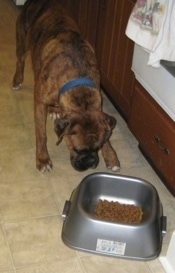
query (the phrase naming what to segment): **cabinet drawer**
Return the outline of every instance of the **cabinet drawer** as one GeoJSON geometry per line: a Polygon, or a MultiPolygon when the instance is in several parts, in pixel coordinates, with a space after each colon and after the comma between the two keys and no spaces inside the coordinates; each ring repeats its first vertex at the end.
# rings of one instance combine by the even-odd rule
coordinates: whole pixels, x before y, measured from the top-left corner
{"type": "Polygon", "coordinates": [[[129,122],[128,124],[131,130],[139,142],[139,146],[148,157],[155,168],[157,169],[163,180],[172,193],[175,195],[175,124],[161,108],[144,89],[136,80],[130,114],[129,122]]]}

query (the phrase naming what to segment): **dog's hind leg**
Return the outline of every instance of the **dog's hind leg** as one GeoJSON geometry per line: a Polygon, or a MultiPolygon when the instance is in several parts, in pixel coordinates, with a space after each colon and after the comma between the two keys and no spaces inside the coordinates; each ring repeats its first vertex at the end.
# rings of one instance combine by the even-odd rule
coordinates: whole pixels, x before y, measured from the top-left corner
{"type": "Polygon", "coordinates": [[[106,164],[106,167],[110,169],[115,172],[120,170],[120,163],[116,153],[111,145],[109,141],[107,141],[103,146],[101,150],[102,154],[103,157],[106,164]]]}
{"type": "Polygon", "coordinates": [[[24,24],[21,16],[19,16],[16,23],[16,55],[17,59],[16,66],[16,71],[14,76],[13,79],[12,86],[13,84],[13,89],[19,89],[23,81],[24,68],[25,64],[25,58],[27,54],[28,49],[27,47],[26,36],[26,32],[24,24]]]}

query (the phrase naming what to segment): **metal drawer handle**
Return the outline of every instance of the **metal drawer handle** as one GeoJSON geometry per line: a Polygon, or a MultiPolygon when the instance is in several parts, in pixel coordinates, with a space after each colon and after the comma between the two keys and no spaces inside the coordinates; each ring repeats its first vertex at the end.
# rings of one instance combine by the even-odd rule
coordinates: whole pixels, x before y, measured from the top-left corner
{"type": "Polygon", "coordinates": [[[159,149],[163,151],[164,151],[165,154],[169,155],[170,154],[170,150],[166,147],[164,147],[164,146],[161,142],[161,140],[159,136],[155,136],[155,140],[158,145],[159,149]]]}

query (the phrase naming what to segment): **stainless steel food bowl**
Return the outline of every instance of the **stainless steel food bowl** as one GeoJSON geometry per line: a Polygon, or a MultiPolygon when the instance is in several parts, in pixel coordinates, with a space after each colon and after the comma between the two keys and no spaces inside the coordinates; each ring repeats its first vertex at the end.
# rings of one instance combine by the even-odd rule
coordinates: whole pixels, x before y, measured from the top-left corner
{"type": "Polygon", "coordinates": [[[110,256],[140,260],[150,260],[156,258],[159,254],[161,250],[163,236],[166,232],[166,218],[163,214],[162,204],[161,203],[156,189],[149,183],[138,178],[104,173],[95,173],[84,178],[77,188],[73,191],[69,200],[65,202],[65,204],[62,215],[63,219],[64,219],[62,231],[62,239],[65,244],[70,247],[82,251],[87,251],[96,254],[100,254],[110,256]],[[99,199],[119,202],[123,204],[133,204],[142,208],[143,214],[141,222],[138,224],[132,224],[120,223],[97,219],[95,216],[95,209],[99,200],[99,199]]]}

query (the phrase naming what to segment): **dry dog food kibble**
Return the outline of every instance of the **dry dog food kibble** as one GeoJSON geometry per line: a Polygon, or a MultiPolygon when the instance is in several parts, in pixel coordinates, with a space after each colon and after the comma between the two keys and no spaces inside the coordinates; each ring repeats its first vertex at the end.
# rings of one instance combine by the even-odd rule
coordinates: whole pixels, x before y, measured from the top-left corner
{"type": "Polygon", "coordinates": [[[137,206],[128,204],[122,204],[118,202],[103,200],[100,199],[95,210],[95,216],[100,219],[114,221],[114,222],[129,223],[133,223],[135,224],[140,223],[142,218],[143,212],[141,208],[137,206]]]}

